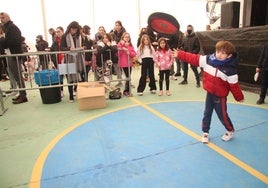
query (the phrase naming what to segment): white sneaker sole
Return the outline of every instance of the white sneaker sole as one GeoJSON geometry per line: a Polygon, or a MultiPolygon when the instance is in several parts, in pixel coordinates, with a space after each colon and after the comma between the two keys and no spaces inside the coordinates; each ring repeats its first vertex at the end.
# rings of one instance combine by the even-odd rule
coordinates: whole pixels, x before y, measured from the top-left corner
{"type": "Polygon", "coordinates": [[[234,132],[225,132],[225,133],[221,138],[222,140],[226,142],[231,140],[234,136],[234,132]]]}
{"type": "Polygon", "coordinates": [[[209,137],[208,136],[210,135],[206,134],[203,134],[201,138],[201,142],[204,144],[210,143],[209,142],[209,137]]]}

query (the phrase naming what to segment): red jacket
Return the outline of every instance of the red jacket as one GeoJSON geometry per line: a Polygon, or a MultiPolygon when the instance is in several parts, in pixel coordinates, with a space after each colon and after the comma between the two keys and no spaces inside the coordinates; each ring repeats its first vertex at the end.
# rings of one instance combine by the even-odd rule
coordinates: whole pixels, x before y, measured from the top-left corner
{"type": "Polygon", "coordinates": [[[231,92],[234,97],[236,101],[240,101],[244,100],[244,96],[238,82],[238,76],[236,67],[238,62],[237,54],[233,54],[231,58],[227,58],[226,60],[222,61],[216,59],[215,54],[205,56],[197,54],[188,53],[181,50],[178,53],[177,58],[183,61],[191,64],[197,66],[202,67],[204,71],[203,76],[203,87],[206,91],[219,97],[225,97],[231,92]]]}

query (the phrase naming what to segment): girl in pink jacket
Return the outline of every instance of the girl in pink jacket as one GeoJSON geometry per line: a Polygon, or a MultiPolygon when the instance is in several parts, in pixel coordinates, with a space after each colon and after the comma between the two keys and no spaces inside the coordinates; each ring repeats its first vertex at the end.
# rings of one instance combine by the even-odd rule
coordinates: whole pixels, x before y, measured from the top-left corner
{"type": "Polygon", "coordinates": [[[159,69],[159,86],[160,90],[158,95],[161,96],[163,95],[163,81],[165,77],[166,87],[166,95],[168,96],[172,95],[171,94],[169,90],[170,81],[169,78],[170,73],[172,64],[173,64],[174,60],[172,53],[168,44],[167,43],[166,39],[161,37],[158,41],[158,48],[155,55],[155,63],[156,65],[159,69]]]}
{"type": "Polygon", "coordinates": [[[130,78],[133,65],[133,59],[136,55],[136,53],[134,49],[134,47],[131,42],[130,34],[128,32],[124,32],[119,43],[117,44],[118,50],[118,65],[123,71],[125,75],[127,80],[125,86],[123,93],[126,96],[130,96],[130,78]]]}

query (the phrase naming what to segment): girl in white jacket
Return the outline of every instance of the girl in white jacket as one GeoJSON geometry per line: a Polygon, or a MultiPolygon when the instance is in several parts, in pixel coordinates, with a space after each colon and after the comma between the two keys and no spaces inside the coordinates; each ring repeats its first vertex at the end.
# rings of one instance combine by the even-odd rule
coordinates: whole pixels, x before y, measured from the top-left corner
{"type": "Polygon", "coordinates": [[[154,71],[154,67],[155,51],[150,40],[149,36],[146,34],[144,34],[141,39],[141,42],[139,48],[138,46],[137,55],[138,61],[142,63],[141,68],[141,76],[139,80],[139,84],[137,90],[137,92],[139,96],[143,95],[143,91],[145,90],[146,85],[146,81],[147,73],[149,74],[150,82],[149,81],[150,92],[155,95],[157,87],[156,89],[154,71]]]}

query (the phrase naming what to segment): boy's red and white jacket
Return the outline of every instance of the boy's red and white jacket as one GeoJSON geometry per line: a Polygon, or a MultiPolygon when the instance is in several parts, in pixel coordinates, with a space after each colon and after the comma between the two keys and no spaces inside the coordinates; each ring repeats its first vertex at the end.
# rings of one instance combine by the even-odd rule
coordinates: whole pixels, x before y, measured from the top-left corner
{"type": "Polygon", "coordinates": [[[204,71],[203,76],[203,87],[206,91],[219,97],[224,97],[228,95],[230,90],[236,101],[244,101],[244,96],[238,82],[237,66],[238,62],[238,57],[236,53],[235,53],[229,58],[223,61],[216,59],[215,54],[203,56],[204,55],[190,53],[179,50],[177,56],[177,58],[183,61],[196,66],[202,67],[204,71]]]}

